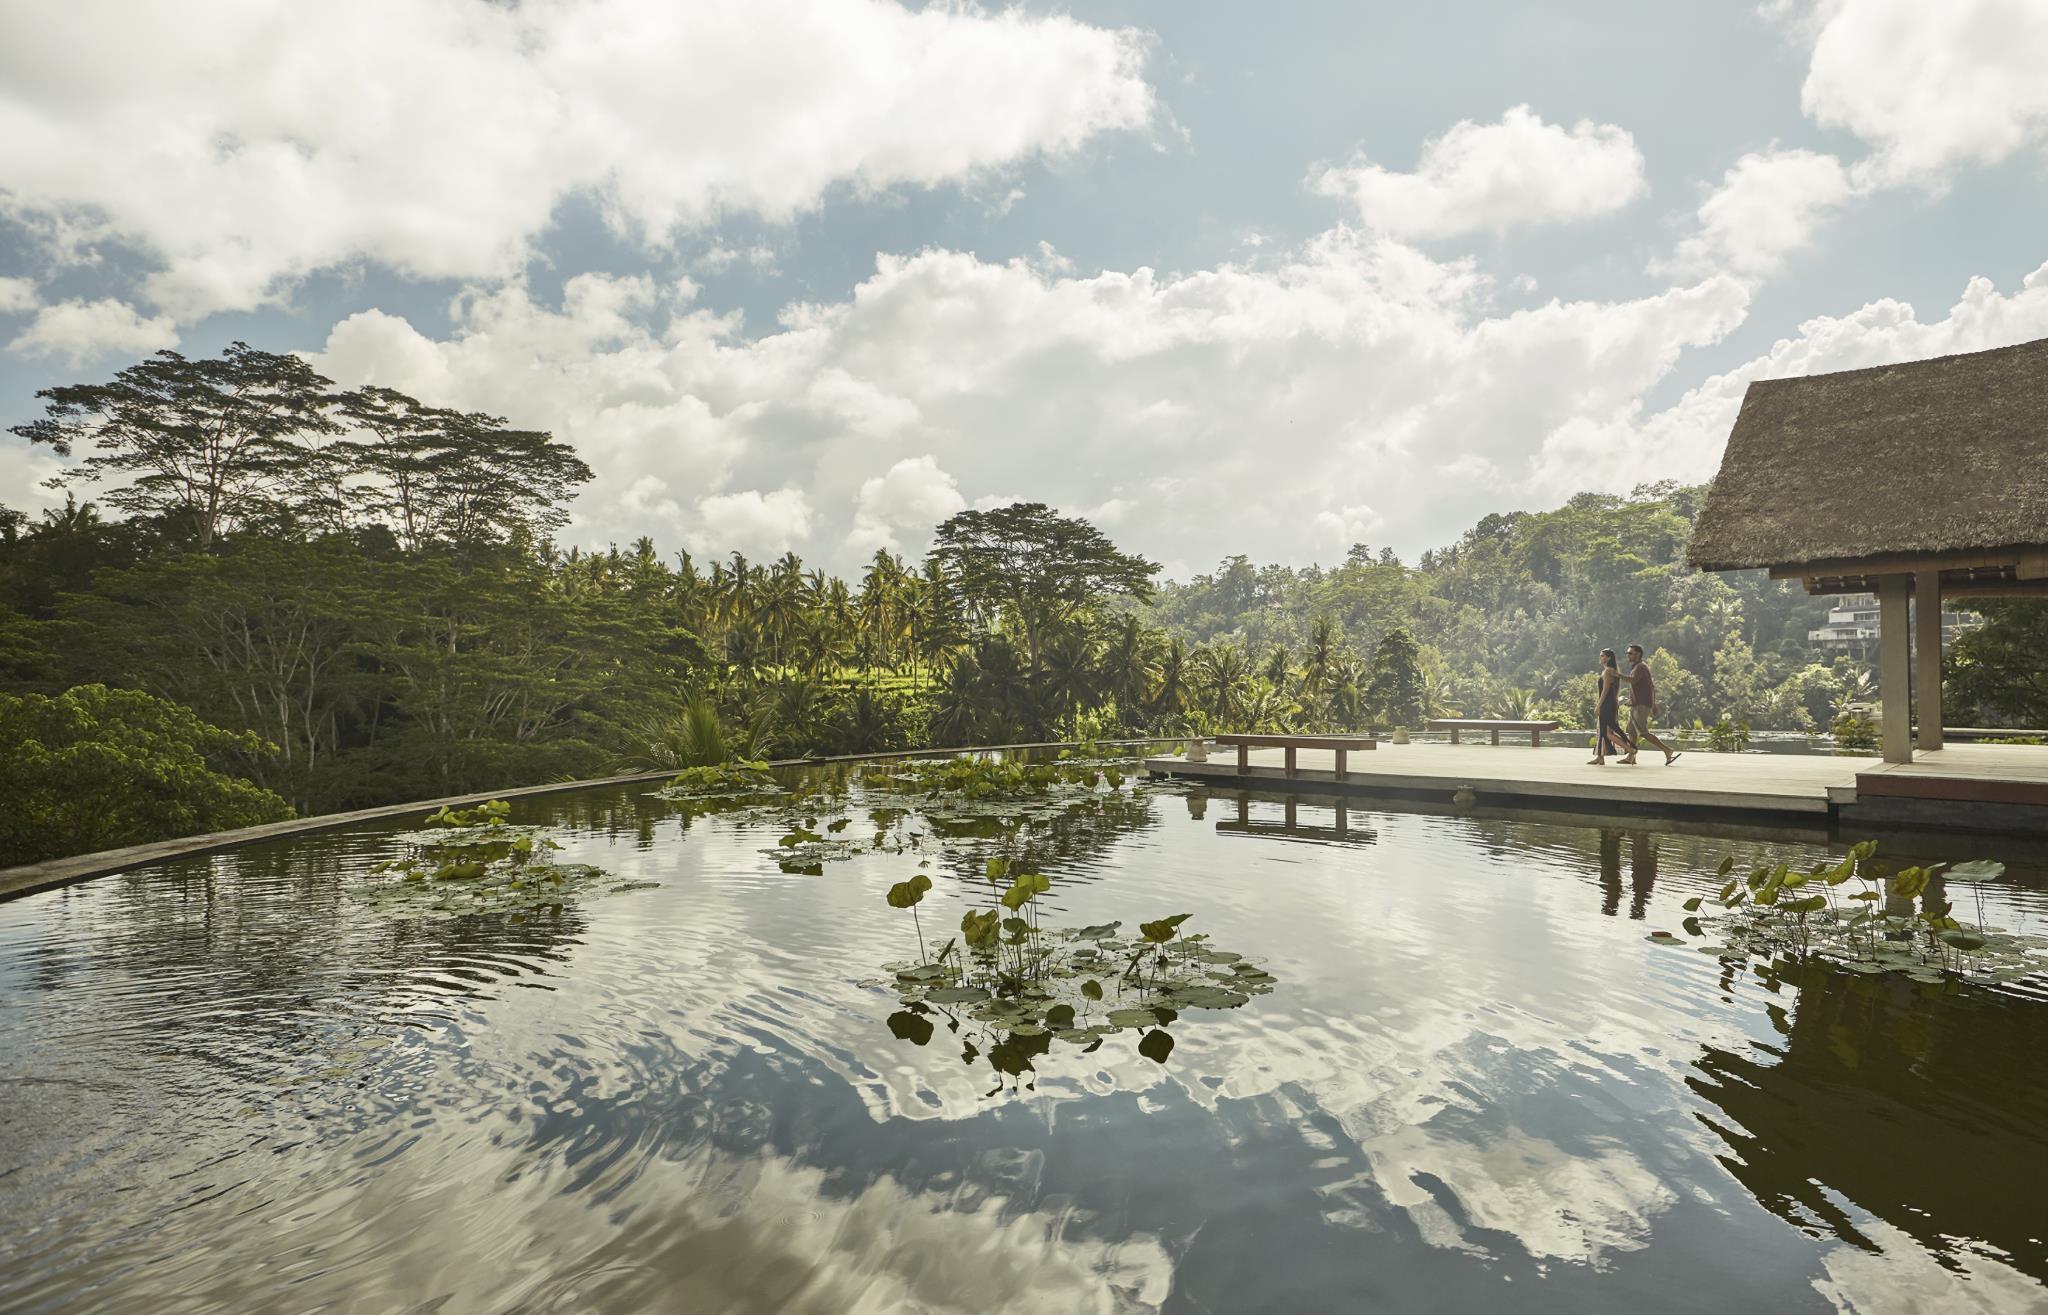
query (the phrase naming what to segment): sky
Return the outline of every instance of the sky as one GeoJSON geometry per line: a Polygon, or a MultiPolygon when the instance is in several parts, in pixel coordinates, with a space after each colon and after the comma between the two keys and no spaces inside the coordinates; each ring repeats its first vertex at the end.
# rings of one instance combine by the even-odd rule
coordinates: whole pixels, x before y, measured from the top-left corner
{"type": "MultiPolygon", "coordinates": [[[[983,6],[874,0],[211,0],[202,6],[0,0],[0,429],[40,415],[37,388],[103,379],[160,347],[211,355],[233,340],[302,354],[342,386],[373,382],[557,434],[597,471],[562,538],[591,547],[647,535],[667,551],[802,557],[844,571],[883,548],[918,555],[952,512],[1028,498],[1085,516],[1183,580],[1235,552],[1296,566],[1390,545],[1409,561],[1493,511],[1553,507],[1577,492],[1710,477],[1749,381],[1999,346],[2048,334],[2048,0],[1799,0],[1694,4],[1143,0],[983,6]]],[[[0,436],[0,503],[36,510],[57,502],[52,454],[0,436]]]]}

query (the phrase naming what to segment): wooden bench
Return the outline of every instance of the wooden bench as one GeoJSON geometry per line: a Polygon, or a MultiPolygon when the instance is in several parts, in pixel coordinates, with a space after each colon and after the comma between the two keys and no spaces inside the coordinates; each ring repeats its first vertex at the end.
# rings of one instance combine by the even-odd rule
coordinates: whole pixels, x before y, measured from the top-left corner
{"type": "Polygon", "coordinates": [[[1219,745],[1233,745],[1237,747],[1237,772],[1242,775],[1250,773],[1249,750],[1254,747],[1279,747],[1285,750],[1285,775],[1291,778],[1298,775],[1297,750],[1301,748],[1334,750],[1335,756],[1335,780],[1347,779],[1347,755],[1350,750],[1376,750],[1376,740],[1369,737],[1307,734],[1302,735],[1243,733],[1238,734],[1220,734],[1213,737],[1219,745]]]}
{"type": "Polygon", "coordinates": [[[1451,744],[1460,744],[1460,732],[1488,730],[1493,745],[1499,745],[1502,732],[1529,733],[1533,747],[1540,747],[1543,732],[1560,730],[1561,723],[1557,721],[1474,719],[1431,719],[1426,722],[1426,729],[1433,731],[1449,731],[1451,744]]]}

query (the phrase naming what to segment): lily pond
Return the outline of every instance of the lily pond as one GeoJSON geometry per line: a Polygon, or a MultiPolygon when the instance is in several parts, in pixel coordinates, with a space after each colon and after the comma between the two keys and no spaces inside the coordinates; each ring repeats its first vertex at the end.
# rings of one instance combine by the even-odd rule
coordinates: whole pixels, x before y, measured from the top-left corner
{"type": "Polygon", "coordinates": [[[0,903],[0,1311],[810,1311],[2037,1311],[2048,1307],[2048,853],[2039,842],[1922,834],[1866,838],[1249,794],[1145,781],[1133,760],[966,761],[733,771],[541,796],[157,865],[0,903]]]}

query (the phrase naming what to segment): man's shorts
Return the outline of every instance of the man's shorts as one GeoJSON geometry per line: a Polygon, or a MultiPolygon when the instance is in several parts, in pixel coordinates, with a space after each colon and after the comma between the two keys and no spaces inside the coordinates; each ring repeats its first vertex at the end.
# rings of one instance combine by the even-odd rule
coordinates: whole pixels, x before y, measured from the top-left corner
{"type": "Polygon", "coordinates": [[[1651,710],[1647,707],[1630,706],[1628,732],[1631,740],[1640,741],[1651,729],[1651,710]]]}

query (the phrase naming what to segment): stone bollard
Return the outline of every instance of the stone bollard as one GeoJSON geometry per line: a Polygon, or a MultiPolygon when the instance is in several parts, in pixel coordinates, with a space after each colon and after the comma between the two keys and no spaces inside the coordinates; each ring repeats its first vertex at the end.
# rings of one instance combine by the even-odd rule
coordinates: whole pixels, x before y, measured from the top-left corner
{"type": "Polygon", "coordinates": [[[1396,745],[1405,745],[1410,743],[1409,733],[1406,727],[1398,726],[1394,728],[1391,742],[1396,745]]]}
{"type": "Polygon", "coordinates": [[[1186,750],[1186,761],[1199,763],[1208,761],[1207,748],[1207,742],[1205,737],[1195,737],[1189,741],[1186,750]]]}

